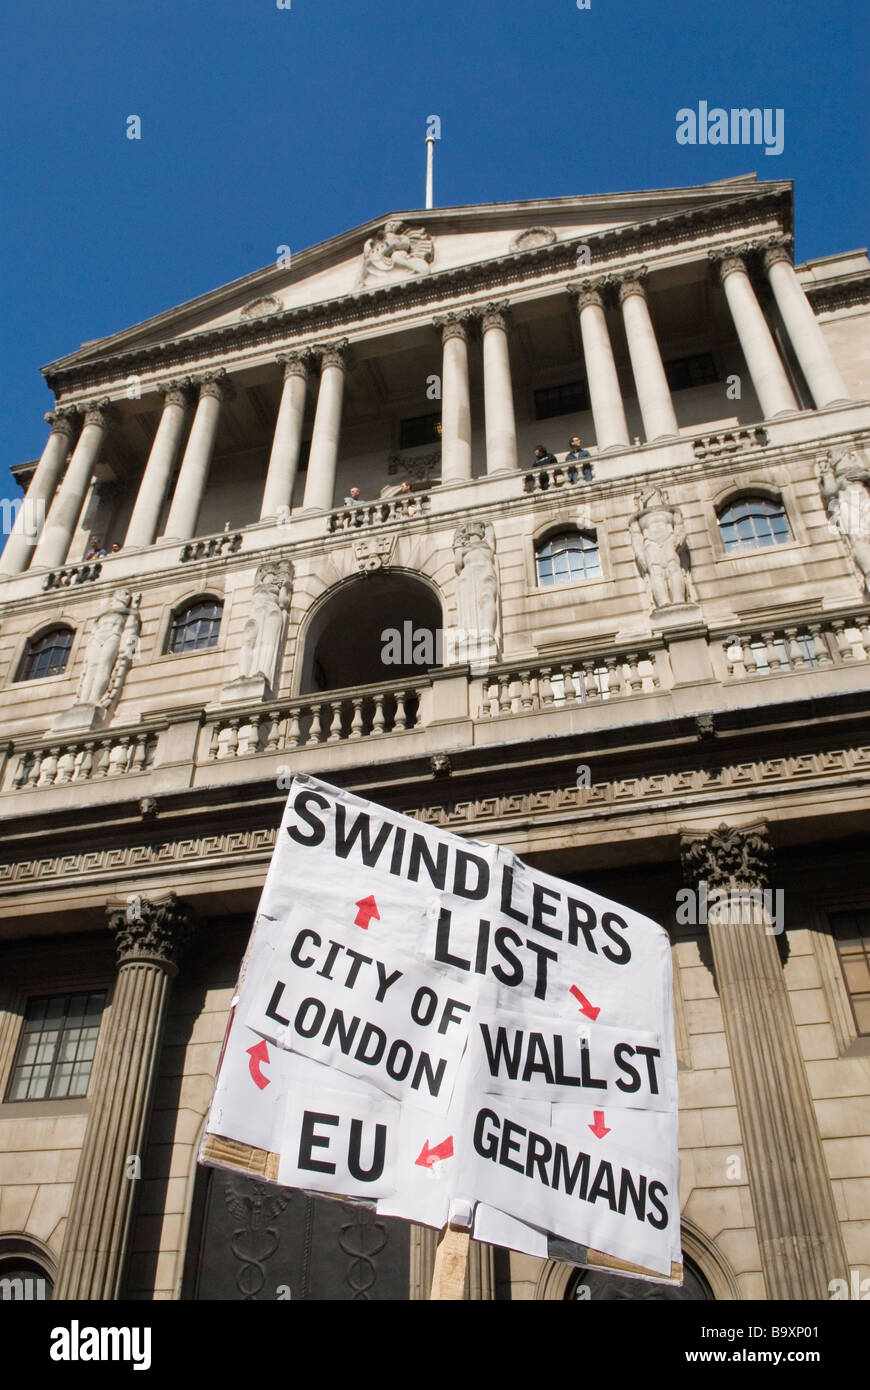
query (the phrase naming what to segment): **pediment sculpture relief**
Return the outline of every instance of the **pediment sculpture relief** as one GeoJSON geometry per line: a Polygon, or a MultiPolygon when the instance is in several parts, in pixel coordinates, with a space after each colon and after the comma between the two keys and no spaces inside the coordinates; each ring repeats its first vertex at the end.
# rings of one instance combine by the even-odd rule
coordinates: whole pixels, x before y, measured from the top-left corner
{"type": "Polygon", "coordinates": [[[422,275],[428,271],[434,258],[434,244],[423,227],[407,227],[399,218],[385,222],[384,228],[366,241],[363,252],[359,281],[360,286],[392,279],[399,275],[422,275]]]}

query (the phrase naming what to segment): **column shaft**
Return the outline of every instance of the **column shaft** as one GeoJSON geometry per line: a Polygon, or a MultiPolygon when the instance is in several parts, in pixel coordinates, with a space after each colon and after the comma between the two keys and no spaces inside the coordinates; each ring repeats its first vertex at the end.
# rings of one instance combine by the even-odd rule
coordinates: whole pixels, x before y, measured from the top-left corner
{"type": "Polygon", "coordinates": [[[458,482],[470,479],[472,475],[471,428],[467,336],[466,324],[459,315],[448,315],[445,319],[435,321],[442,329],[443,353],[442,376],[442,456],[441,473],[442,483],[458,482]]]}
{"type": "Polygon", "coordinates": [[[797,276],[785,247],[775,246],[766,251],[764,261],[770,284],[791,343],[802,369],[816,406],[820,408],[830,404],[848,402],[849,394],[817,319],[797,276]]]}
{"type": "Polygon", "coordinates": [[[157,905],[142,900],[139,911],[115,912],[112,917],[120,963],[107,1034],[101,1042],[97,1071],[92,1088],[93,1098],[64,1237],[56,1299],[116,1300],[121,1296],[138,1179],[131,1175],[131,1159],[144,1165],[148,1123],[171,981],[176,971],[177,955],[190,926],[190,909],[171,895],[168,902],[157,905]]]}
{"type": "Polygon", "coordinates": [[[507,304],[487,305],[482,320],[485,423],[487,475],[518,468],[516,430],[506,315],[507,304]]]}
{"type": "Polygon", "coordinates": [[[577,297],[581,335],[597,444],[599,451],[627,447],[629,443],[628,428],[601,293],[596,287],[581,287],[577,297]]]}
{"type": "Polygon", "coordinates": [[[647,442],[678,435],[679,431],[668,384],[646,298],[646,294],[640,278],[627,278],[621,282],[619,293],[632,368],[647,442]]]}
{"type": "Polygon", "coordinates": [[[298,465],[303,431],[308,367],[307,357],[294,355],[288,359],[282,359],[285,363],[283,386],[260,514],[261,519],[277,517],[280,508],[290,508],[298,465]]]}
{"type": "Polygon", "coordinates": [[[772,918],[760,910],[769,848],[764,825],[736,830],[723,825],[707,836],[683,836],[683,864],[691,878],[725,890],[729,898],[710,908],[708,926],[747,1161],[748,1177],[768,1298],[778,1300],[827,1300],[829,1281],[847,1271],[846,1259],[794,1019],[788,997],[775,935],[766,933],[772,918]]]}
{"type": "Polygon", "coordinates": [[[52,504],[40,539],[36,547],[33,564],[52,568],[64,564],[91,480],[92,473],[105,437],[106,417],[104,408],[87,410],[83,428],[62,481],[52,504]]]}
{"type": "Polygon", "coordinates": [[[177,455],[185,424],[187,401],[183,389],[173,387],[165,391],[163,409],[125,537],[124,547],[147,547],[154,543],[161,510],[165,500],[171,474],[177,455]]]}
{"type": "Polygon", "coordinates": [[[777,415],[793,412],[799,408],[769,328],[752,286],[742,255],[727,254],[721,261],[720,273],[725,294],[750,376],[760,404],[763,418],[771,418],[777,415]]]}
{"type": "Polygon", "coordinates": [[[51,432],[24,498],[0,560],[0,573],[15,574],[23,572],[28,566],[46,518],[46,514],[67,461],[74,429],[74,420],[70,415],[63,413],[47,413],[46,420],[51,424],[51,432]]]}
{"type": "Polygon", "coordinates": [[[321,355],[321,373],[303,503],[304,509],[328,510],[333,507],[346,363],[342,345],[323,351],[321,355]]]}
{"type": "Polygon", "coordinates": [[[227,387],[215,377],[202,382],[194,418],[181,466],[164,532],[165,538],[185,540],[193,536],[207,481],[217,433],[221,404],[227,393],[227,387]]]}

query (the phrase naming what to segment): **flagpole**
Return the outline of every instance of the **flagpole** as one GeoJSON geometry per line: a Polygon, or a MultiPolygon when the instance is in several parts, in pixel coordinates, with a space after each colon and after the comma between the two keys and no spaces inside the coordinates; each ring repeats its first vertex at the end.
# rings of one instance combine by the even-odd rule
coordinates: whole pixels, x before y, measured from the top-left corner
{"type": "Polygon", "coordinates": [[[433,177],[434,155],[435,137],[427,134],[426,141],[427,150],[426,179],[425,208],[430,210],[433,206],[433,177]]]}

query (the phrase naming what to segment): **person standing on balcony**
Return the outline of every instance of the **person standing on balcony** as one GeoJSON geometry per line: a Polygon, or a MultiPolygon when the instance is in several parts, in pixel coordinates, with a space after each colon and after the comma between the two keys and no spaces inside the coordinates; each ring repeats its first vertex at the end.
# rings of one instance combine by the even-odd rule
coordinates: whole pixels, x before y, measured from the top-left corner
{"type": "MultiPolygon", "coordinates": [[[[569,440],[569,449],[564,462],[571,464],[582,461],[582,474],[584,481],[591,481],[593,474],[589,451],[583,448],[581,438],[575,435],[569,440]]],[[[572,469],[568,471],[573,483],[577,478],[577,469],[572,469]]]]}
{"type": "Polygon", "coordinates": [[[554,465],[557,461],[554,455],[549,451],[545,445],[539,443],[534,450],[534,461],[536,465],[554,465]]]}

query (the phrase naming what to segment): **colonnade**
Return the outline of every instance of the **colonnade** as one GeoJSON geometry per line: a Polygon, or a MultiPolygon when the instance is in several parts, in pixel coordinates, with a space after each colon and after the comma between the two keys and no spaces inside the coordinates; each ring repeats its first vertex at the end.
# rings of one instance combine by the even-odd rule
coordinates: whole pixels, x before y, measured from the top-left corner
{"type": "MultiPolygon", "coordinates": [[[[769,238],[761,245],[722,247],[711,252],[764,419],[798,411],[799,406],[746,265],[749,253],[759,249],[774,299],[817,408],[848,400],[848,393],[793,266],[784,238],[769,238]]],[[[605,311],[608,301],[619,304],[646,442],[678,438],[679,429],[647,297],[647,268],[642,266],[567,286],[579,323],[598,452],[623,450],[630,444],[625,409],[605,311]]],[[[187,424],[191,420],[163,534],[164,538],[184,541],[194,536],[211,464],[222,406],[235,392],[225,369],[192,380],[170,381],[162,385],[163,408],[124,540],[124,549],[154,544],[187,424]]],[[[517,438],[509,350],[510,312],[505,300],[435,318],[442,339],[442,484],[462,483],[472,477],[471,421],[468,340],[473,327],[479,326],[482,344],[487,475],[518,468],[517,438]]],[[[107,399],[87,407],[76,439],[77,410],[59,409],[45,417],[52,429],[0,562],[0,573],[17,574],[32,566],[54,568],[65,563],[105,439],[113,408],[107,399]],[[46,514],[40,533],[32,518],[46,514]]],[[[319,383],[302,510],[329,510],[334,502],[345,380],[350,364],[348,339],[278,356],[283,382],[260,514],[265,521],[290,508],[299,463],[309,374],[319,366],[319,383]]]]}

